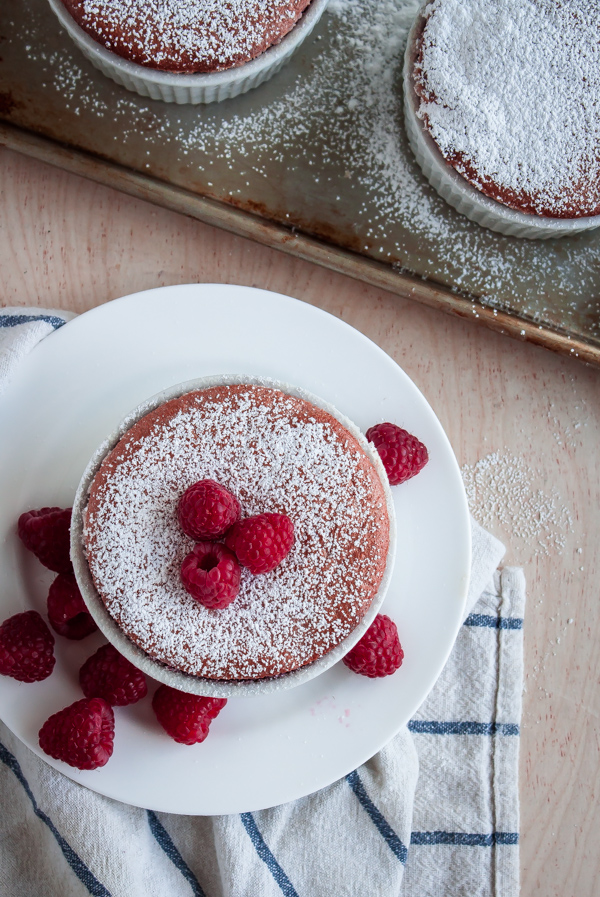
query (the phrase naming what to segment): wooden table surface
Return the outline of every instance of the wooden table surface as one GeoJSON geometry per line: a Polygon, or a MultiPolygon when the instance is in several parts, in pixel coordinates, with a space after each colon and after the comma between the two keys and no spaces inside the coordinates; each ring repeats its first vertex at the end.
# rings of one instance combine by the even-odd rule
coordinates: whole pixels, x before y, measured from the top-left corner
{"type": "Polygon", "coordinates": [[[479,482],[479,505],[472,510],[507,545],[506,563],[524,567],[529,589],[525,626],[525,686],[521,744],[521,860],[523,897],[591,897],[600,893],[600,810],[597,800],[600,765],[599,689],[600,589],[598,584],[600,493],[600,371],[395,296],[9,152],[0,149],[0,305],[66,308],[81,312],[119,296],[162,285],[192,282],[225,282],[254,286],[287,294],[327,310],[367,334],[401,365],[428,399],[444,426],[461,465],[480,466],[465,473],[479,482]]]}

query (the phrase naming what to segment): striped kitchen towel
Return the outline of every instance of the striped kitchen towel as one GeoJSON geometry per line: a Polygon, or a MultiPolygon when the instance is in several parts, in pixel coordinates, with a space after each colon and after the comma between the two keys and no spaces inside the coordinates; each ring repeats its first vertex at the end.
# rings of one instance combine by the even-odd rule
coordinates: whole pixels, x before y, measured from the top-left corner
{"type": "Polygon", "coordinates": [[[0,394],[5,391],[20,361],[39,341],[74,317],[74,313],[63,311],[29,308],[25,309],[17,308],[0,308],[0,394]]]}
{"type": "Polygon", "coordinates": [[[435,687],[408,726],[414,738],[419,758],[420,773],[416,789],[409,854],[402,893],[416,897],[457,897],[462,894],[471,897],[513,897],[519,890],[518,826],[519,820],[518,789],[519,730],[523,676],[523,653],[522,630],[525,593],[524,575],[519,568],[506,568],[496,574],[464,622],[451,655],[435,687]]]}
{"type": "MultiPolygon", "coordinates": [[[[179,897],[397,897],[518,897],[518,750],[522,679],[522,620],[526,595],[521,570],[494,572],[505,550],[500,543],[473,522],[473,561],[468,613],[444,673],[414,719],[374,759],[326,789],[295,802],[264,811],[221,817],[194,817],[159,814],[119,803],[85,789],[39,760],[0,723],[0,893],[6,897],[80,897],[89,893],[101,897],[179,897]]],[[[0,311],[0,392],[23,355],[38,341],[69,318],[69,314],[28,309],[0,311]]]]}

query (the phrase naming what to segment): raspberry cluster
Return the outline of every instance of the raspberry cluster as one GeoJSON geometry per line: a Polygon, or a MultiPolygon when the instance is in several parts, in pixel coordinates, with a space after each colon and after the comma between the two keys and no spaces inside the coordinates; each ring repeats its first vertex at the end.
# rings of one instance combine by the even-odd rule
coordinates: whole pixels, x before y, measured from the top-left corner
{"type": "MultiPolygon", "coordinates": [[[[269,513],[243,518],[239,500],[221,485],[208,479],[190,485],[179,501],[178,516],[183,531],[197,543],[182,563],[181,578],[187,592],[210,609],[226,608],[238,595],[242,565],[256,576],[274,570],[290,552],[294,539],[294,525],[286,514],[269,513]]],[[[79,680],[85,697],[49,717],[39,732],[39,744],[46,753],[79,769],[91,770],[106,765],[113,751],[115,724],[113,706],[125,706],[143,699],[148,691],[144,675],[108,643],[88,658],[80,669],[79,680]]],[[[85,605],[74,576],[70,556],[71,508],[46,507],[22,513],[18,521],[18,535],[25,546],[44,566],[58,574],[49,589],[47,606],[49,623],[58,634],[72,640],[81,640],[97,628],[85,605]]],[[[55,668],[54,637],[39,613],[32,610],[12,616],[0,626],[0,672],[24,683],[45,680],[55,668]]],[[[188,745],[200,743],[207,737],[210,725],[227,702],[223,699],[200,697],[162,685],[156,691],[151,702],[159,724],[175,741],[188,745]]],[[[404,656],[394,621],[379,613],[370,628],[343,660],[352,671],[372,678],[390,675],[400,667],[404,656]]],[[[415,436],[389,422],[372,426],[365,435],[376,446],[392,486],[415,476],[428,461],[428,450],[415,436]]]]}
{"type": "MultiPolygon", "coordinates": [[[[369,629],[355,646],[343,659],[344,664],[354,672],[372,678],[384,677],[393,673],[402,665],[404,653],[399,640],[396,624],[386,615],[378,614],[369,629]]],[[[367,430],[366,437],[376,448],[385,469],[390,485],[400,485],[418,474],[428,462],[429,457],[427,447],[406,430],[390,422],[384,422],[373,426],[367,430]]]]}
{"type": "MultiPolygon", "coordinates": [[[[115,727],[114,706],[125,706],[141,700],[147,693],[147,683],[143,674],[111,645],[106,643],[87,659],[80,669],[79,681],[85,697],[49,717],[39,731],[39,744],[46,754],[79,769],[88,770],[100,768],[107,763],[113,752],[115,727]]],[[[44,508],[26,512],[19,518],[17,530],[23,543],[44,565],[58,574],[49,589],[47,607],[49,623],[56,632],[70,640],[80,640],[97,629],[85,605],[76,581],[70,559],[70,531],[71,509],[44,508]]],[[[32,610],[12,616],[0,626],[0,673],[23,682],[42,681],[51,674],[55,666],[54,637],[39,613],[32,610]]],[[[210,723],[225,704],[225,700],[198,698],[163,686],[154,694],[153,707],[163,728],[176,740],[186,744],[198,743],[206,738],[210,723]]],[[[239,504],[232,496],[233,501],[212,502],[210,514],[204,518],[203,537],[210,538],[222,536],[214,521],[220,519],[226,531],[239,517],[239,504]]],[[[225,546],[208,541],[212,553],[229,555],[237,568],[235,556],[225,546]]],[[[210,564],[202,564],[202,547],[195,546],[202,567],[212,569],[210,564]]],[[[192,503],[198,508],[198,494],[192,494],[192,503]]],[[[215,499],[215,489],[203,490],[215,499]]]]}
{"type": "Polygon", "coordinates": [[[19,518],[17,526],[18,535],[27,549],[33,553],[44,566],[58,574],[50,587],[47,602],[48,619],[53,629],[59,634],[69,639],[80,640],[95,631],[97,627],[86,607],[75,579],[70,554],[70,525],[72,512],[72,508],[45,507],[23,513],[19,518]]]}
{"type": "Polygon", "coordinates": [[[181,569],[181,580],[189,594],[209,609],[223,609],[235,599],[239,591],[242,565],[254,575],[266,573],[276,568],[288,554],[294,541],[294,525],[286,514],[268,513],[240,519],[241,509],[239,501],[229,490],[212,480],[202,480],[190,486],[182,496],[178,508],[178,518],[184,532],[196,541],[194,549],[184,559],[181,569]],[[224,539],[224,545],[215,540],[224,539]]]}

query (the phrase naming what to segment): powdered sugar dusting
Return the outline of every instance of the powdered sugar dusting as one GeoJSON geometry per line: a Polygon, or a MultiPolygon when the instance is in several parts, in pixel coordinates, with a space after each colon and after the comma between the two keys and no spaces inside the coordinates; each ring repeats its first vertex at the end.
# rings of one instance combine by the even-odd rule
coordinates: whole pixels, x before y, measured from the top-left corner
{"type": "MultiPolygon", "coordinates": [[[[2,25],[12,41],[2,46],[13,55],[15,72],[23,59],[36,84],[24,97],[23,110],[47,108],[55,138],[87,149],[124,165],[223,202],[264,211],[264,215],[307,233],[322,230],[337,244],[352,239],[351,247],[363,255],[480,299],[471,306],[476,320],[482,304],[520,315],[541,326],[589,333],[595,340],[599,333],[600,256],[597,233],[545,242],[504,238],[472,223],[449,207],[424,178],[406,140],[402,111],[401,80],[405,39],[420,5],[416,0],[332,0],[316,31],[278,75],[257,90],[230,101],[205,107],[187,107],[149,101],[114,85],[90,67],[44,7],[24,0],[22,21],[2,25]]],[[[14,113],[16,123],[35,130],[37,121],[19,110],[14,113]]]]}
{"type": "Polygon", "coordinates": [[[288,32],[298,19],[308,0],[184,0],[65,0],[67,6],[81,26],[106,47],[123,56],[144,65],[176,71],[211,71],[230,67],[253,58],[288,32]]]}
{"type": "Polygon", "coordinates": [[[92,487],[84,535],[90,554],[90,571],[107,608],[124,632],[156,659],[173,668],[209,678],[250,679],[273,675],[297,668],[328,652],[354,629],[371,602],[384,572],[388,545],[388,522],[383,490],[372,465],[354,439],[331,416],[298,398],[260,387],[220,387],[174,400],[146,417],[124,437],[105,462],[92,487]],[[178,577],[182,560],[194,545],[180,530],[176,514],[179,497],[191,483],[206,477],[218,481],[240,498],[244,516],[270,511],[288,513],[295,526],[295,543],[288,557],[273,572],[255,577],[243,569],[239,597],[227,608],[212,612],[193,600],[183,588],[178,577]]]}
{"type": "Polygon", "coordinates": [[[554,0],[507,0],[500,4],[482,0],[435,0],[423,10],[427,19],[421,43],[421,59],[414,70],[421,84],[422,98],[418,111],[444,155],[472,183],[485,191],[490,181],[507,192],[507,204],[524,203],[537,213],[558,216],[592,215],[600,213],[600,17],[596,0],[559,3],[554,0]]]}
{"type": "Polygon", "coordinates": [[[530,550],[532,557],[562,552],[566,546],[568,534],[573,531],[573,522],[571,514],[555,488],[542,488],[544,473],[531,468],[522,457],[508,452],[493,452],[481,459],[473,465],[464,465],[461,470],[471,512],[483,527],[494,529],[499,526],[510,535],[511,547],[519,553],[521,563],[527,562],[526,552],[530,550]]]}

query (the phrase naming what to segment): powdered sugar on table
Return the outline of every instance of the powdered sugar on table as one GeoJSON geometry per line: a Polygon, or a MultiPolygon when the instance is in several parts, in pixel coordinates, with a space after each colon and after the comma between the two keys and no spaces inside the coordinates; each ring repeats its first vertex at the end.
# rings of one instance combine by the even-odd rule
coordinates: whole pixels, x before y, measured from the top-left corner
{"type": "Polygon", "coordinates": [[[92,577],[108,611],[128,637],[161,663],[189,674],[217,679],[250,679],[276,675],[301,666],[325,654],[353,630],[370,605],[384,573],[389,540],[389,527],[383,487],[369,459],[351,434],[329,414],[296,397],[256,386],[233,386],[195,392],[160,407],[129,430],[103,464],[92,485],[84,533],[92,577]],[[202,606],[185,591],[180,581],[180,563],[194,545],[178,526],[177,507],[180,495],[193,483],[206,477],[216,480],[240,498],[243,517],[269,511],[288,513],[295,526],[295,543],[288,557],[271,573],[255,576],[243,569],[240,594],[229,607],[215,612],[202,606]]]}

